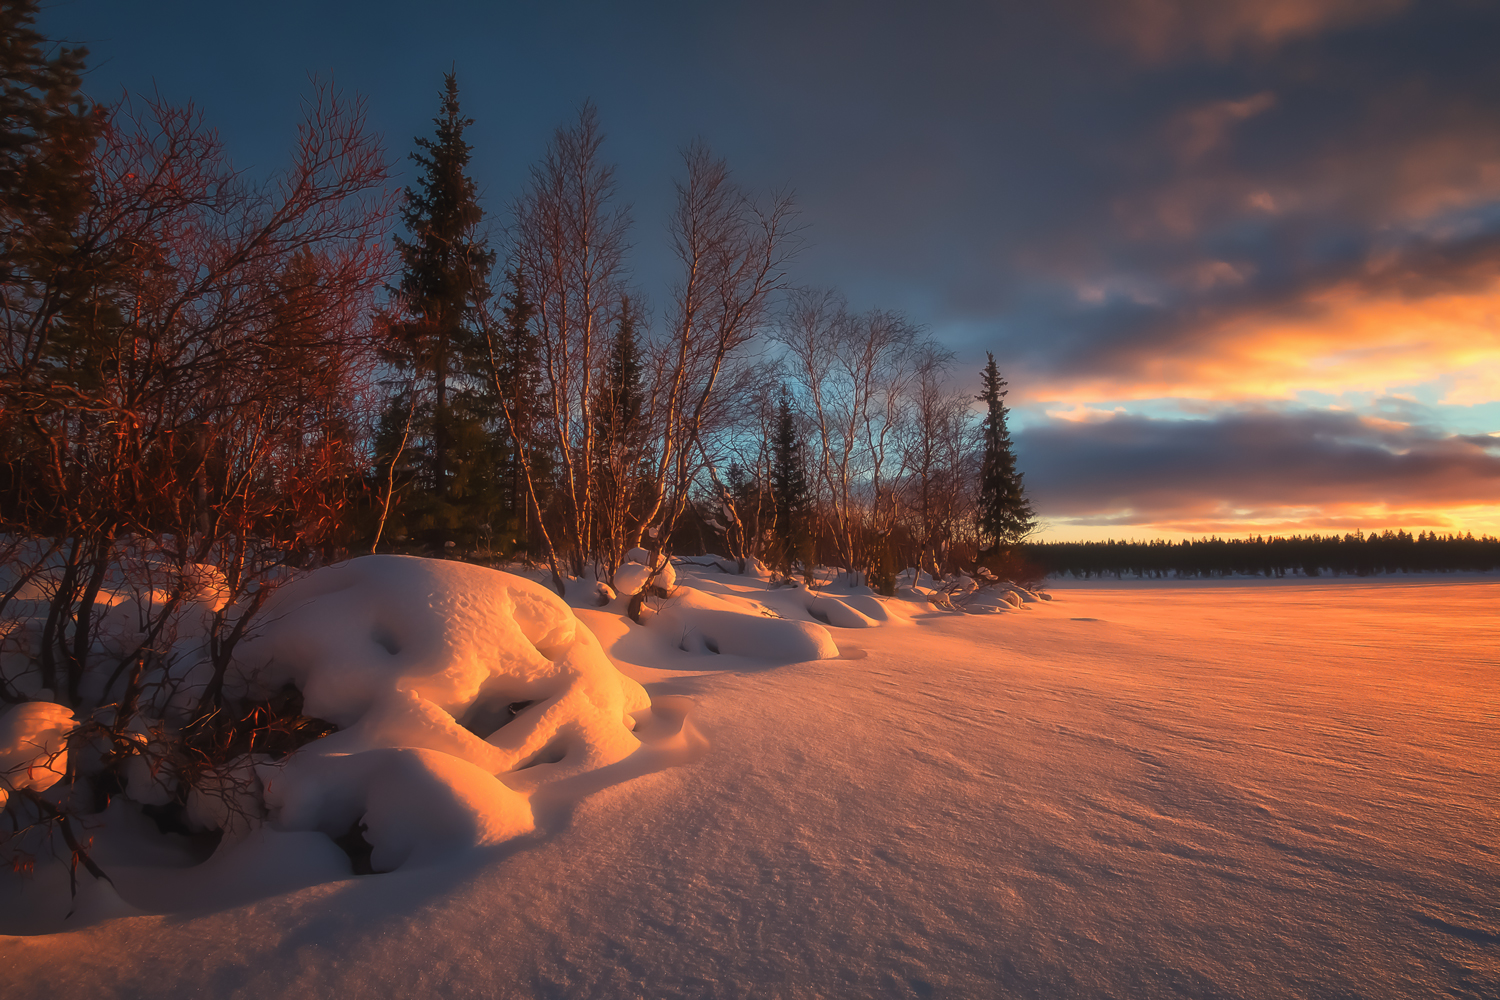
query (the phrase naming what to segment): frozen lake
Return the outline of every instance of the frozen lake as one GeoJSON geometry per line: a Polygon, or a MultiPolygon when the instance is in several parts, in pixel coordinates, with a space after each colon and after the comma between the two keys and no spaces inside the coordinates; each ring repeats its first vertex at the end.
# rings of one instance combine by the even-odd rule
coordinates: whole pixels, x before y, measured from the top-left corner
{"type": "Polygon", "coordinates": [[[683,695],[711,749],[698,761],[601,789],[535,839],[494,849],[473,866],[349,879],[221,912],[123,918],[58,936],[0,938],[0,985],[7,1000],[29,997],[1010,997],[1500,997],[1500,581],[1437,578],[1199,584],[1054,586],[1055,602],[999,616],[927,616],[866,630],[833,629],[845,659],[767,668],[733,656],[657,655],[584,613],[651,696],[683,695]]]}

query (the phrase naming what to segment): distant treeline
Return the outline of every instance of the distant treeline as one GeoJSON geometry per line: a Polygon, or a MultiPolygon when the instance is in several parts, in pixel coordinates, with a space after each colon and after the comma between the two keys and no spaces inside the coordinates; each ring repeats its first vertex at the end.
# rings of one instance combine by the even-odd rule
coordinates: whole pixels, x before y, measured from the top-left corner
{"type": "Polygon", "coordinates": [[[1143,578],[1255,575],[1270,577],[1340,575],[1370,576],[1375,574],[1438,571],[1488,571],[1500,569],[1500,539],[1492,537],[1386,530],[1382,533],[1222,539],[1215,537],[1200,540],[1132,542],[1054,542],[1025,544],[1024,554],[1051,576],[1143,578]]]}

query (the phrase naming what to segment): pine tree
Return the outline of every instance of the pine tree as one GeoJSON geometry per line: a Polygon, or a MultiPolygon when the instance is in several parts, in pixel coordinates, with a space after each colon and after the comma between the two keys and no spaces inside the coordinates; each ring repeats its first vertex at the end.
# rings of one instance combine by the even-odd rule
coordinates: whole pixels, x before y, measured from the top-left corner
{"type": "Polygon", "coordinates": [[[1008,392],[1006,381],[1001,377],[992,354],[987,354],[988,362],[982,374],[982,393],[975,398],[986,404],[987,410],[982,427],[983,442],[978,519],[981,547],[987,538],[990,552],[1019,542],[1035,528],[1036,520],[1034,509],[1025,494],[1022,475],[1017,469],[1006,419],[1008,410],[1003,401],[1008,392]]]}
{"type": "Polygon", "coordinates": [[[546,492],[552,464],[541,435],[533,433],[539,417],[540,344],[530,321],[535,309],[530,300],[524,277],[517,268],[507,273],[507,287],[503,295],[502,324],[498,330],[492,359],[492,386],[500,398],[496,402],[509,417],[501,420],[499,426],[503,442],[496,528],[501,549],[506,554],[519,550],[536,554],[533,542],[533,512],[527,477],[529,464],[540,507],[547,504],[546,492]]]}
{"type": "Polygon", "coordinates": [[[638,449],[640,414],[642,404],[641,389],[642,368],[639,353],[639,311],[628,296],[623,296],[613,343],[595,405],[596,447],[605,460],[619,452],[633,458],[633,449],[638,449]]]}
{"type": "Polygon", "coordinates": [[[39,5],[33,0],[4,0],[0,10],[0,158],[0,293],[3,297],[5,332],[12,348],[8,361],[17,364],[19,381],[76,386],[87,392],[97,364],[86,342],[100,318],[95,288],[108,280],[111,261],[96,248],[80,244],[80,220],[89,204],[94,180],[94,153],[101,131],[102,112],[80,93],[86,48],[50,50],[51,44],[32,27],[39,5]]]}
{"type": "Polygon", "coordinates": [[[790,576],[795,562],[803,561],[805,573],[811,562],[811,492],[806,479],[803,446],[798,434],[789,390],[783,385],[780,393],[772,458],[771,483],[774,498],[776,553],[777,568],[786,576],[790,576]]]}
{"type": "Polygon", "coordinates": [[[0,239],[0,335],[6,346],[0,357],[0,534],[17,522],[60,536],[76,529],[82,512],[63,499],[97,480],[70,471],[81,448],[67,436],[81,429],[77,414],[108,413],[115,404],[106,391],[109,360],[125,324],[108,294],[119,281],[126,253],[85,233],[97,183],[97,153],[104,113],[80,92],[86,48],[58,49],[33,27],[39,4],[33,0],[6,0],[0,4],[0,239]]]}
{"type": "Polygon", "coordinates": [[[410,411],[411,399],[403,394],[392,401],[391,410],[415,413],[410,446],[421,472],[408,505],[435,542],[455,528],[472,529],[486,522],[497,499],[500,460],[494,440],[500,413],[481,373],[485,347],[479,321],[479,307],[490,296],[488,280],[495,256],[478,230],[483,217],[474,182],[466,173],[472,151],[462,134],[473,121],[460,113],[456,76],[447,73],[433,138],[418,137],[411,158],[421,169],[415,186],[407,188],[401,215],[407,235],[394,240],[404,268],[397,291],[406,319],[392,325],[392,360],[412,374],[412,388],[422,403],[410,411]]]}
{"type": "Polygon", "coordinates": [[[593,470],[598,543],[610,570],[616,568],[626,548],[633,509],[639,505],[643,471],[640,466],[644,456],[644,429],[641,417],[643,398],[638,325],[640,321],[639,310],[628,296],[623,296],[611,350],[596,392],[593,410],[594,429],[593,470]]]}

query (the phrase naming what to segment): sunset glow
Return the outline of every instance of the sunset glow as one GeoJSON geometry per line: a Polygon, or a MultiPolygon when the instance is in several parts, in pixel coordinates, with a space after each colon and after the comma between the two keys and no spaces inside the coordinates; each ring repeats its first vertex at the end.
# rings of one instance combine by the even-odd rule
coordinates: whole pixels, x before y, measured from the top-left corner
{"type": "Polygon", "coordinates": [[[1389,394],[1421,392],[1443,405],[1470,406],[1500,401],[1500,279],[1471,292],[1420,297],[1378,294],[1367,288],[1347,285],[1322,291],[1289,304],[1204,321],[1184,328],[1169,354],[1155,352],[1112,356],[1111,371],[1026,386],[1027,397],[1048,403],[1086,404],[1091,401],[1173,398],[1219,402],[1290,400],[1305,392],[1339,396],[1350,393],[1389,394]]]}
{"type": "MultiPolygon", "coordinates": [[[[854,13],[792,9],[763,17],[699,10],[665,25],[601,11],[579,30],[610,42],[603,57],[489,56],[491,35],[552,30],[541,13],[479,30],[455,9],[399,42],[368,32],[355,48],[306,40],[341,37],[343,26],[318,13],[294,39],[256,23],[236,24],[231,49],[208,59],[186,17],[144,30],[120,6],[70,3],[45,12],[52,30],[110,53],[89,80],[96,91],[154,88],[212,110],[237,161],[264,166],[267,109],[294,106],[307,66],[330,66],[340,83],[366,93],[388,137],[412,135],[425,122],[425,88],[389,66],[456,63],[481,106],[473,133],[485,188],[513,191],[527,168],[511,151],[533,146],[585,96],[597,99],[639,218],[658,218],[667,190],[634,182],[687,134],[702,134],[758,183],[795,188],[808,242],[798,256],[794,283],[843,288],[855,309],[900,308],[956,352],[955,379],[972,382],[989,349],[1010,382],[1022,471],[1042,502],[1043,538],[1090,537],[1112,525],[1144,536],[1395,528],[1493,532],[1500,481],[1500,357],[1500,127],[1493,114],[1497,69],[1484,43],[1497,28],[1488,7],[1400,0],[1235,0],[1205,5],[1162,0],[1070,0],[1051,15],[1010,6],[854,13]],[[1196,473],[1181,459],[1150,488],[1092,483],[1089,462],[1106,439],[1143,457],[1165,435],[1183,452],[1217,455],[1231,435],[1256,451],[1196,473]],[[267,74],[256,50],[287,48],[287,71],[267,74]],[[542,74],[558,82],[537,92],[526,82],[542,74]],[[692,39],[717,38],[712,59],[692,39]],[[626,58],[659,49],[673,60],[626,58]],[[1105,433],[1091,442],[1078,423],[1105,433]]],[[[644,240],[633,271],[643,286],[659,283],[668,263],[644,240]]]]}
{"type": "Polygon", "coordinates": [[[1500,998],[1500,1],[1490,0],[673,0],[660,2],[0,0],[0,999],[709,1000],[1500,998]]]}

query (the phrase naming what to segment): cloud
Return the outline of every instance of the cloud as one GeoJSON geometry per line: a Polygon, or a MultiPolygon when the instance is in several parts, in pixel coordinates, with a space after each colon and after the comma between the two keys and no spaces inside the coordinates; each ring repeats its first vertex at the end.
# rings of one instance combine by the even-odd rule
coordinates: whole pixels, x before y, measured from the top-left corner
{"type": "Polygon", "coordinates": [[[1500,197],[1500,125],[1487,101],[1427,82],[1411,80],[1399,88],[1388,82],[1371,82],[1367,99],[1354,101],[1331,81],[1303,82],[1300,89],[1278,102],[1268,90],[1248,98],[1197,104],[1170,114],[1157,129],[1143,132],[1122,165],[1125,171],[1109,198],[1109,212],[1122,237],[1132,240],[1174,240],[1212,236],[1250,220],[1327,230],[1333,226],[1421,230],[1500,197]]]}
{"type": "Polygon", "coordinates": [[[1189,163],[1195,162],[1212,152],[1223,147],[1231,128],[1236,124],[1269,110],[1276,102],[1275,94],[1270,91],[1263,91],[1242,99],[1214,101],[1191,108],[1179,113],[1168,124],[1167,131],[1180,159],[1189,163]]]}
{"type": "Polygon", "coordinates": [[[1170,283],[1162,281],[1155,299],[1143,294],[1100,311],[1091,327],[1084,312],[1074,314],[1081,327],[1068,339],[1040,345],[1015,383],[1027,400],[1077,404],[1176,397],[1209,400],[1289,399],[1300,393],[1393,392],[1397,387],[1444,384],[1447,403],[1466,405],[1500,399],[1500,235],[1454,245],[1423,244],[1383,252],[1304,279],[1282,278],[1282,286],[1247,281],[1254,272],[1207,261],[1178,281],[1175,301],[1170,283]]]}
{"type": "Polygon", "coordinates": [[[1457,511],[1486,511],[1496,521],[1495,497],[1500,497],[1500,439],[1486,435],[1450,435],[1431,427],[1326,410],[1259,410],[1223,413],[1209,420],[1172,420],[1123,415],[1085,422],[1054,420],[1016,433],[1018,458],[1029,491],[1044,519],[1067,525],[1152,526],[1180,531],[1328,530],[1336,526],[1393,527],[1400,523],[1451,523],[1457,511]]]}
{"type": "Polygon", "coordinates": [[[1207,55],[1222,59],[1244,48],[1265,49],[1332,30],[1383,20],[1407,7],[1409,0],[1111,0],[1099,6],[1095,27],[1103,34],[1126,45],[1141,60],[1154,63],[1182,55],[1207,55]]]}
{"type": "Polygon", "coordinates": [[[1123,407],[1117,407],[1111,410],[1095,408],[1081,404],[1077,404],[1069,408],[1049,410],[1045,411],[1047,417],[1051,419],[1071,423],[1097,423],[1112,419],[1117,416],[1126,412],[1123,407]]]}

